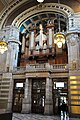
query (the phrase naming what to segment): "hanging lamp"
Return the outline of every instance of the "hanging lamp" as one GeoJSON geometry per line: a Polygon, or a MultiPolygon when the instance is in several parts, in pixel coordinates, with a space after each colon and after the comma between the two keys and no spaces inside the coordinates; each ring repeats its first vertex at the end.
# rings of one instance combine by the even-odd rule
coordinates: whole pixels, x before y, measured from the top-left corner
{"type": "MultiPolygon", "coordinates": [[[[65,44],[65,36],[63,32],[61,32],[60,19],[60,14],[59,16],[58,23],[58,27],[59,31],[54,35],[54,42],[57,46],[58,48],[62,48],[62,45],[65,44]]],[[[59,5],[60,3],[60,1],[58,0],[59,5]]]]}
{"type": "Polygon", "coordinates": [[[1,40],[0,43],[0,53],[2,54],[6,51],[8,50],[8,43],[5,41],[1,40]]]}
{"type": "Polygon", "coordinates": [[[62,48],[62,44],[65,44],[65,35],[60,32],[59,32],[55,34],[54,39],[54,43],[59,47],[57,48],[62,48]]]}
{"type": "Polygon", "coordinates": [[[37,2],[41,3],[45,0],[37,0],[37,2]]]}

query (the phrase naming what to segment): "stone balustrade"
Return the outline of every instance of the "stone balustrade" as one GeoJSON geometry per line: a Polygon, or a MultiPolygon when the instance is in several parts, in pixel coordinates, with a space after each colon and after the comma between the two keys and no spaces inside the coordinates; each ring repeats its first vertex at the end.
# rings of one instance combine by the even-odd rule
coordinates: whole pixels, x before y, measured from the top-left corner
{"type": "Polygon", "coordinates": [[[46,64],[31,64],[26,66],[26,71],[30,71],[29,70],[31,71],[36,70],[44,70],[45,69],[46,71],[46,64]]]}
{"type": "Polygon", "coordinates": [[[57,70],[66,70],[67,68],[67,64],[53,64],[55,65],[51,65],[51,67],[54,71],[54,69],[57,70]]]}
{"type": "Polygon", "coordinates": [[[20,66],[22,67],[17,67],[13,68],[13,72],[24,72],[26,69],[26,67],[20,66]]]}
{"type": "Polygon", "coordinates": [[[38,71],[45,71],[43,70],[47,71],[49,70],[52,71],[58,70],[56,71],[60,70],[63,70],[64,71],[68,70],[68,65],[66,64],[55,64],[51,65],[47,63],[45,64],[32,64],[28,65],[30,64],[26,65],[26,67],[17,67],[13,69],[13,72],[25,72],[38,71]]]}

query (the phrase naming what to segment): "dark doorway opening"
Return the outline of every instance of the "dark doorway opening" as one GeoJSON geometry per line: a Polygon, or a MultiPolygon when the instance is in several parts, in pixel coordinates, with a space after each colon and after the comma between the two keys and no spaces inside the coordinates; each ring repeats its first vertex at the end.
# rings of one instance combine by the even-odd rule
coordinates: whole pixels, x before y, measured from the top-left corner
{"type": "Polygon", "coordinates": [[[42,113],[44,113],[45,99],[45,78],[36,78],[32,80],[32,113],[44,114],[42,113]]]}
{"type": "Polygon", "coordinates": [[[12,111],[15,112],[21,112],[22,108],[22,102],[24,95],[24,80],[14,80],[14,84],[13,97],[13,104],[12,111]]]}
{"type": "Polygon", "coordinates": [[[60,115],[61,113],[61,111],[60,106],[62,105],[63,99],[64,101],[68,106],[68,78],[57,78],[53,80],[53,111],[54,115],[60,115]]]}

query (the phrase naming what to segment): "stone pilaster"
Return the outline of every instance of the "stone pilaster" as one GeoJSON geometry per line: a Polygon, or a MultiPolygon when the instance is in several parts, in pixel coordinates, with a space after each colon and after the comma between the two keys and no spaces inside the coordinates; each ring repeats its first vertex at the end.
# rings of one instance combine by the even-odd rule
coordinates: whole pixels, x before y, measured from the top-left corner
{"type": "Polygon", "coordinates": [[[10,62],[9,57],[10,59],[9,47],[8,48],[6,58],[6,60],[5,71],[9,72],[10,62]]]}
{"type": "Polygon", "coordinates": [[[8,99],[7,110],[5,111],[9,112],[12,112],[12,107],[13,95],[13,80],[11,76],[13,75],[10,73],[6,74],[9,76],[7,77],[11,77],[10,80],[9,90],[8,99]]]}
{"type": "Polygon", "coordinates": [[[52,79],[50,78],[46,78],[46,88],[45,99],[45,103],[44,114],[49,114],[49,115],[53,114],[53,105],[52,92],[52,79]]]}
{"type": "Polygon", "coordinates": [[[66,38],[67,42],[68,50],[68,59],[69,69],[72,70],[76,70],[74,69],[78,70],[79,66],[79,40],[78,33],[74,33],[76,32],[72,33],[71,32],[69,33],[68,33],[66,38]]]}
{"type": "Polygon", "coordinates": [[[31,111],[31,80],[30,80],[27,78],[26,77],[25,88],[24,97],[22,107],[22,113],[30,113],[31,111]]]}
{"type": "Polygon", "coordinates": [[[68,101],[69,115],[72,116],[74,115],[75,116],[80,114],[79,108],[80,110],[79,101],[79,93],[80,83],[79,85],[80,77],[80,72],[79,68],[80,64],[79,60],[80,62],[79,57],[80,59],[79,54],[79,39],[78,32],[72,31],[74,32],[70,32],[68,33],[66,38],[68,47],[68,59],[69,73],[68,88],[68,99],[69,99],[68,101]]]}

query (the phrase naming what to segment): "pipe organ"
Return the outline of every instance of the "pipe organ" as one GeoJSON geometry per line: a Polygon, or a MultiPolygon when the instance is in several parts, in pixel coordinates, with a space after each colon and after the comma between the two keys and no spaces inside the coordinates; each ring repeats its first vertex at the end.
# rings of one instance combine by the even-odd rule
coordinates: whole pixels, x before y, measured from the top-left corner
{"type": "Polygon", "coordinates": [[[54,28],[54,24],[52,22],[48,22],[47,26],[46,27],[47,31],[45,34],[44,29],[42,25],[43,24],[40,24],[38,33],[37,31],[37,27],[36,29],[36,33],[35,30],[35,26],[32,26],[34,27],[30,30],[31,32],[30,37],[29,52],[30,54],[28,55],[32,56],[30,55],[34,56],[35,55],[36,56],[41,55],[39,56],[49,55],[50,53],[54,54],[54,43],[53,45],[54,41],[53,37],[54,31],[53,32],[54,28]]]}
{"type": "MultiPolygon", "coordinates": [[[[25,44],[25,47],[23,43],[22,46],[22,50],[23,55],[22,56],[28,60],[29,60],[28,62],[32,61],[31,62],[31,63],[40,62],[47,62],[51,61],[49,62],[53,64],[55,63],[59,64],[60,63],[62,64],[63,62],[62,61],[63,57],[62,59],[63,55],[65,58],[65,60],[68,60],[66,58],[66,48],[65,44],[62,48],[58,48],[56,44],[54,42],[54,22],[52,21],[48,21],[45,28],[44,29],[42,24],[38,25],[40,26],[32,25],[32,26],[29,31],[29,37],[26,39],[27,38],[23,39],[25,41],[21,41],[26,44],[27,42],[27,47],[25,44]],[[25,49],[25,53],[23,53],[23,52],[25,49]],[[27,53],[26,51],[27,49],[27,53]]],[[[65,61],[66,64],[67,61],[66,61],[65,61]]]]}

